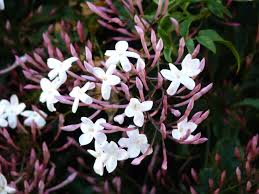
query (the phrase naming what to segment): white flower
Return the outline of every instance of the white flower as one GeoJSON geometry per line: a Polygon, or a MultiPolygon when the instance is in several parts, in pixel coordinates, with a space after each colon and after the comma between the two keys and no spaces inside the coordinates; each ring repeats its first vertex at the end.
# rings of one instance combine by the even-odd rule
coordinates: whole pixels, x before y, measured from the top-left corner
{"type": "MultiPolygon", "coordinates": [[[[126,132],[128,137],[129,138],[124,138],[124,137],[119,140],[118,144],[122,147],[126,147],[128,148],[127,151],[129,155],[130,158],[134,158],[138,156],[140,153],[141,152],[144,154],[146,152],[150,145],[148,143],[146,135],[142,134],[139,134],[139,130],[137,129],[129,131],[126,132]]],[[[129,126],[129,128],[133,127],[135,126],[129,126]]]]}
{"type": "Polygon", "coordinates": [[[103,151],[105,155],[104,164],[104,165],[109,173],[110,173],[115,170],[115,169],[117,166],[117,161],[125,160],[128,159],[128,154],[126,150],[122,149],[120,149],[116,143],[112,141],[109,143],[104,145],[103,147],[103,151]]]}
{"type": "Polygon", "coordinates": [[[122,114],[115,116],[113,120],[118,123],[121,124],[123,124],[125,116],[124,112],[123,114],[122,114]]]}
{"type": "Polygon", "coordinates": [[[7,185],[7,181],[4,175],[0,173],[0,194],[11,194],[16,192],[16,189],[11,187],[7,185]]]}
{"type": "Polygon", "coordinates": [[[48,110],[52,112],[57,110],[55,109],[54,104],[58,102],[58,98],[57,100],[56,96],[60,96],[60,94],[57,90],[60,86],[60,82],[56,79],[51,82],[51,81],[46,78],[43,78],[42,80],[41,78],[40,85],[42,89],[42,92],[40,96],[40,102],[44,103],[46,102],[48,110]]]}
{"type": "Polygon", "coordinates": [[[81,130],[84,133],[79,137],[79,141],[80,145],[86,145],[90,143],[93,139],[93,138],[100,144],[101,144],[107,140],[107,139],[106,135],[102,132],[100,131],[104,129],[104,127],[100,124],[106,123],[106,120],[102,118],[98,119],[94,124],[89,118],[85,117],[82,117],[81,120],[82,122],[80,126],[81,130]]]}
{"type": "MultiPolygon", "coordinates": [[[[177,140],[181,140],[181,138],[183,138],[187,133],[189,129],[191,133],[194,132],[197,127],[197,123],[196,125],[195,123],[190,121],[188,123],[187,118],[185,118],[185,119],[178,123],[177,125],[177,129],[173,129],[172,132],[172,137],[177,140]]],[[[186,139],[187,141],[192,140],[193,136],[194,137],[193,135],[189,135],[187,139],[186,139]]]]}
{"type": "MultiPolygon", "coordinates": [[[[127,51],[128,47],[128,43],[125,41],[120,41],[115,44],[115,50],[107,50],[105,53],[106,56],[109,56],[108,60],[106,61],[106,65],[108,66],[113,65],[117,65],[120,61],[120,63],[122,67],[125,72],[129,72],[131,69],[131,64],[128,58],[129,57],[139,59],[140,57],[138,54],[130,51],[127,51]]],[[[143,66],[142,67],[143,69],[143,66]]]]}
{"type": "Polygon", "coordinates": [[[0,10],[4,10],[5,8],[4,0],[0,0],[0,10]]]}
{"type": "Polygon", "coordinates": [[[120,83],[120,81],[121,81],[119,77],[115,75],[111,75],[114,73],[116,67],[113,65],[111,66],[109,66],[106,72],[102,69],[98,67],[93,68],[93,74],[101,80],[102,80],[101,92],[103,99],[108,100],[110,97],[111,89],[112,87],[110,86],[114,86],[120,83]]]}
{"type": "Polygon", "coordinates": [[[144,122],[144,116],[143,112],[149,111],[152,107],[153,105],[153,101],[145,101],[141,103],[138,99],[134,98],[131,98],[129,103],[125,110],[125,115],[128,117],[134,117],[133,121],[136,126],[141,127],[143,126],[144,122]]]}
{"type": "Polygon", "coordinates": [[[54,58],[49,58],[47,61],[48,66],[51,70],[52,69],[48,74],[49,79],[52,80],[56,78],[58,76],[60,82],[63,83],[66,81],[67,77],[67,73],[66,73],[72,65],[72,63],[78,60],[79,59],[75,57],[71,57],[62,62],[54,58]]]}
{"type": "Polygon", "coordinates": [[[0,127],[6,127],[8,126],[8,122],[6,120],[6,115],[4,114],[6,110],[7,104],[8,106],[8,101],[6,100],[1,100],[0,103],[0,127]]]}
{"type": "Polygon", "coordinates": [[[96,158],[93,168],[95,172],[101,176],[103,175],[104,167],[105,153],[104,155],[103,149],[103,145],[104,145],[108,142],[104,142],[104,144],[100,144],[96,142],[95,143],[95,150],[87,150],[90,154],[96,158]]]}
{"type": "Polygon", "coordinates": [[[47,114],[44,112],[40,110],[41,115],[37,112],[35,111],[27,110],[21,113],[22,116],[27,117],[24,121],[24,125],[29,126],[31,126],[33,122],[37,125],[38,128],[42,128],[46,123],[45,118],[46,116],[47,118],[47,114]],[[42,117],[43,115],[44,117],[42,117]]]}
{"type": "MultiPolygon", "coordinates": [[[[161,72],[162,76],[168,80],[172,81],[170,85],[167,90],[167,93],[170,95],[174,95],[178,89],[181,83],[182,84],[188,89],[191,90],[195,87],[195,83],[192,78],[190,78],[188,74],[185,73],[189,71],[190,70],[186,69],[184,72],[183,70],[181,71],[174,65],[170,63],[169,65],[170,69],[171,70],[166,69],[162,69],[161,72]]],[[[193,72],[190,71],[192,74],[193,72]]]]}
{"type": "Polygon", "coordinates": [[[23,103],[19,103],[19,99],[18,99],[17,95],[12,95],[10,99],[10,103],[9,101],[5,101],[4,103],[5,109],[4,115],[3,113],[4,118],[7,117],[8,123],[10,127],[14,129],[17,125],[17,116],[25,109],[26,105],[23,103]]]}
{"type": "Polygon", "coordinates": [[[181,64],[182,68],[182,72],[190,77],[196,76],[201,72],[200,68],[200,64],[201,64],[200,60],[196,58],[194,59],[192,59],[192,55],[191,54],[187,54],[183,60],[181,64]]]}
{"type": "Polygon", "coordinates": [[[86,91],[93,89],[95,86],[95,84],[91,82],[87,82],[81,89],[79,86],[74,87],[70,93],[69,94],[70,96],[74,98],[74,100],[72,108],[72,112],[75,113],[77,110],[79,105],[79,101],[81,101],[86,104],[92,104],[93,100],[92,99],[89,95],[86,94],[86,91]]]}

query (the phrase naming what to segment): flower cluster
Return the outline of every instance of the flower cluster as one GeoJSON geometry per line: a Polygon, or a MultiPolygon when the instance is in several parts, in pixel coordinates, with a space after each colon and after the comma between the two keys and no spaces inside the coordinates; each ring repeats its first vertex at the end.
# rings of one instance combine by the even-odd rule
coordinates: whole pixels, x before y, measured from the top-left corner
{"type": "Polygon", "coordinates": [[[8,127],[8,126],[13,129],[17,127],[18,122],[18,116],[20,115],[26,118],[24,121],[24,125],[26,126],[30,126],[34,124],[39,128],[42,128],[46,123],[45,119],[47,116],[47,114],[40,110],[34,107],[34,110],[24,110],[27,106],[23,103],[19,103],[19,98],[15,95],[10,96],[10,101],[3,99],[0,102],[0,127],[8,127]]]}
{"type": "MultiPolygon", "coordinates": [[[[157,37],[155,30],[145,19],[140,16],[134,15],[135,30],[126,30],[122,28],[128,24],[116,17],[116,8],[109,3],[111,11],[103,7],[87,2],[89,8],[103,19],[97,21],[106,28],[124,35],[112,38],[118,42],[114,44],[114,49],[109,49],[103,52],[105,57],[94,56],[96,47],[90,40],[86,40],[83,24],[78,20],[76,30],[79,37],[78,41],[73,42],[69,35],[71,30],[65,22],[61,22],[61,28],[60,35],[62,43],[65,47],[66,51],[55,46],[51,40],[54,29],[50,28],[43,35],[43,49],[30,55],[26,54],[26,62],[19,60],[23,69],[24,76],[34,83],[24,86],[28,90],[40,90],[39,102],[46,103],[49,112],[55,112],[64,113],[66,126],[61,126],[60,130],[70,132],[81,128],[82,134],[79,138],[80,146],[93,145],[95,149],[88,149],[89,153],[95,157],[94,171],[102,176],[105,167],[109,173],[114,170],[119,160],[133,159],[131,164],[139,165],[141,161],[153,152],[153,146],[162,142],[163,154],[162,170],[167,170],[167,155],[165,140],[169,139],[181,144],[202,144],[208,139],[201,136],[201,132],[194,133],[201,129],[197,126],[209,116],[209,110],[192,113],[196,101],[204,95],[212,88],[212,84],[202,87],[197,78],[205,67],[205,59],[200,60],[197,58],[201,45],[196,46],[193,52],[184,56],[185,42],[184,38],[179,39],[179,47],[177,60],[173,63],[169,63],[170,70],[166,68],[163,56],[164,43],[162,39],[157,37]],[[135,48],[131,47],[132,40],[136,41],[140,40],[140,44],[135,44],[135,48]],[[82,55],[82,46],[86,52],[82,55]],[[45,60],[47,51],[49,58],[45,60]],[[69,117],[76,118],[71,120],[69,117]]],[[[131,6],[127,6],[124,4],[131,14],[136,13],[131,6]]],[[[160,9],[156,16],[163,15],[160,9]]],[[[142,10],[141,3],[137,9],[142,10]]]]}

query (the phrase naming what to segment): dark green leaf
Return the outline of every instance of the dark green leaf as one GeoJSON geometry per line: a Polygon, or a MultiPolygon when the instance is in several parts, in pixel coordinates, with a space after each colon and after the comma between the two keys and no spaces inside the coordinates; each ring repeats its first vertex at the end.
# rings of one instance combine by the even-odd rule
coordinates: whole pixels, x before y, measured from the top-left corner
{"type": "Polygon", "coordinates": [[[216,53],[216,48],[214,43],[213,40],[209,39],[211,38],[207,36],[199,36],[195,38],[197,39],[197,41],[202,45],[210,50],[214,53],[216,53]]]}

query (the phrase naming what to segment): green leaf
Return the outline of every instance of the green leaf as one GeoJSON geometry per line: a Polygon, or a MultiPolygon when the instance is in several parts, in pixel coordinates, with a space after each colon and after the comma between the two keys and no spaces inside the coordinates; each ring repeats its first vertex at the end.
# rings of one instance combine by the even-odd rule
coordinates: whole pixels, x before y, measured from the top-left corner
{"type": "Polygon", "coordinates": [[[205,36],[199,36],[195,38],[197,39],[196,40],[202,45],[210,50],[214,53],[216,53],[216,48],[214,43],[212,39],[209,38],[211,37],[205,36]]]}
{"type": "Polygon", "coordinates": [[[210,38],[211,40],[216,41],[223,41],[224,39],[215,31],[211,29],[204,29],[206,30],[201,30],[199,33],[200,36],[206,36],[210,38]]]}
{"type": "Polygon", "coordinates": [[[259,109],[259,98],[255,99],[251,98],[247,98],[242,101],[236,104],[236,106],[249,106],[254,108],[259,109]]]}
{"type": "Polygon", "coordinates": [[[187,41],[186,39],[186,43],[185,41],[187,49],[189,53],[192,53],[194,50],[194,46],[195,48],[193,39],[188,39],[187,41]]]}
{"type": "Polygon", "coordinates": [[[187,18],[187,19],[183,21],[180,25],[180,32],[181,36],[183,36],[184,37],[188,35],[190,26],[192,22],[192,18],[187,18]]]}
{"type": "Polygon", "coordinates": [[[165,47],[163,53],[166,60],[166,61],[171,63],[172,61],[171,57],[172,53],[172,51],[171,47],[165,47]]]}

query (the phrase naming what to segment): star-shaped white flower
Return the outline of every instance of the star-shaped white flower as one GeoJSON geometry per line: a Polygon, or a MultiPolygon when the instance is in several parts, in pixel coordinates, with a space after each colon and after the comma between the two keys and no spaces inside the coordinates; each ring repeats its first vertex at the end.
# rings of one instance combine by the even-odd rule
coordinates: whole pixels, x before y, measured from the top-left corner
{"type": "Polygon", "coordinates": [[[7,181],[4,175],[0,173],[0,194],[11,194],[16,192],[16,189],[9,186],[8,187],[7,181]]]}
{"type": "MultiPolygon", "coordinates": [[[[178,123],[177,125],[177,129],[173,129],[172,132],[172,137],[177,140],[181,140],[188,132],[189,129],[191,133],[194,132],[197,127],[197,123],[196,125],[195,123],[190,121],[188,123],[187,118],[185,118],[185,119],[178,123]]],[[[189,135],[187,139],[186,139],[187,141],[192,140],[193,136],[194,137],[193,135],[189,135]]]]}
{"type": "Polygon", "coordinates": [[[91,82],[87,82],[81,89],[79,86],[74,87],[70,93],[69,94],[70,96],[74,98],[74,100],[72,108],[72,112],[75,113],[76,113],[77,110],[79,105],[79,101],[81,101],[86,104],[92,104],[93,100],[92,99],[89,95],[86,94],[86,91],[90,90],[94,88],[95,88],[95,84],[91,82]]]}
{"type": "Polygon", "coordinates": [[[104,165],[109,173],[110,173],[115,170],[115,169],[117,166],[117,161],[120,161],[128,159],[128,154],[126,150],[119,148],[117,144],[115,142],[111,141],[111,142],[104,145],[103,147],[103,151],[105,155],[104,164],[104,165]]]}
{"type": "MultiPolygon", "coordinates": [[[[137,59],[140,59],[140,56],[136,53],[129,51],[127,51],[128,47],[128,43],[125,41],[120,41],[115,44],[115,50],[107,50],[105,53],[106,56],[109,56],[108,60],[106,61],[106,65],[108,66],[112,65],[116,65],[119,63],[120,63],[122,67],[125,72],[129,72],[131,69],[131,64],[128,58],[129,57],[137,59]]],[[[141,64],[143,69],[143,62],[142,64],[141,64]]]]}
{"type": "Polygon", "coordinates": [[[10,99],[10,103],[9,101],[6,101],[4,102],[6,107],[5,106],[5,111],[3,115],[5,118],[6,116],[8,121],[9,127],[11,127],[13,130],[17,125],[17,116],[21,114],[25,108],[27,106],[23,103],[19,103],[19,99],[18,99],[17,95],[12,95],[10,99]]]}
{"type": "Polygon", "coordinates": [[[200,67],[201,63],[199,59],[196,58],[192,59],[192,55],[191,54],[187,54],[183,60],[181,64],[182,68],[182,72],[189,76],[190,77],[197,76],[201,71],[200,67]]]}
{"type": "Polygon", "coordinates": [[[107,140],[107,139],[106,135],[102,132],[100,131],[104,129],[104,127],[100,124],[106,123],[106,120],[102,118],[98,119],[94,124],[90,119],[86,117],[82,117],[81,120],[82,122],[80,126],[81,130],[84,133],[79,137],[79,141],[80,145],[85,145],[89,144],[94,138],[99,144],[101,144],[107,140]]]}
{"type": "Polygon", "coordinates": [[[8,126],[8,122],[6,120],[6,116],[8,115],[4,114],[6,110],[8,103],[8,101],[6,100],[1,100],[0,103],[0,127],[6,127],[8,126]]]}
{"type": "Polygon", "coordinates": [[[67,77],[67,72],[72,65],[72,63],[78,60],[79,59],[75,57],[71,57],[62,62],[54,58],[50,58],[47,60],[47,64],[50,69],[52,69],[48,74],[49,79],[52,80],[56,78],[58,76],[60,82],[63,83],[66,81],[67,77]]]}
{"type": "Polygon", "coordinates": [[[5,8],[4,0],[0,0],[0,10],[4,10],[5,8]]]}
{"type": "Polygon", "coordinates": [[[113,118],[114,121],[120,124],[123,124],[125,116],[124,112],[123,114],[118,115],[113,118]]]}
{"type": "Polygon", "coordinates": [[[177,91],[181,83],[182,84],[188,89],[191,90],[193,90],[195,86],[195,82],[194,81],[186,72],[190,73],[194,73],[186,69],[185,71],[181,71],[174,65],[170,63],[169,65],[170,69],[170,70],[166,69],[162,69],[160,72],[161,72],[162,76],[168,80],[172,81],[170,85],[167,90],[167,93],[170,95],[174,95],[177,91]]]}
{"type": "MultiPolygon", "coordinates": [[[[129,155],[129,158],[133,158],[137,157],[140,153],[140,152],[144,154],[146,152],[150,145],[148,143],[147,138],[145,134],[139,134],[139,130],[137,129],[129,131],[126,132],[128,137],[129,138],[124,138],[124,137],[119,140],[118,144],[122,147],[126,147],[128,148],[127,151],[129,155]]],[[[135,126],[129,126],[129,128],[133,127],[135,126]]]]}
{"type": "Polygon", "coordinates": [[[114,65],[110,65],[112,66],[109,66],[106,72],[101,68],[97,67],[93,68],[93,74],[97,77],[102,81],[101,92],[103,99],[108,100],[110,98],[110,94],[111,92],[112,86],[114,86],[120,83],[121,79],[118,76],[114,75],[113,74],[115,70],[116,67],[114,65]]]}
{"type": "Polygon", "coordinates": [[[24,125],[29,126],[31,126],[33,122],[35,123],[38,128],[40,128],[44,127],[46,123],[45,119],[47,116],[48,115],[44,112],[40,110],[40,112],[42,114],[37,113],[39,112],[28,110],[25,111],[20,114],[25,117],[27,117],[24,121],[24,125]]]}
{"type": "Polygon", "coordinates": [[[144,116],[143,112],[149,111],[152,107],[153,105],[153,101],[147,101],[141,102],[137,99],[135,98],[131,98],[129,103],[125,110],[125,115],[128,117],[134,117],[133,121],[136,126],[141,127],[143,126],[144,122],[144,116]]]}
{"type": "Polygon", "coordinates": [[[41,79],[40,84],[42,91],[41,95],[40,96],[40,102],[44,103],[46,102],[48,110],[52,112],[57,110],[56,109],[54,106],[54,104],[58,102],[58,98],[57,100],[56,96],[60,96],[60,94],[57,89],[60,87],[60,82],[56,79],[51,82],[51,81],[46,78],[42,78],[44,79],[41,79]]]}
{"type": "Polygon", "coordinates": [[[95,150],[87,150],[90,154],[96,158],[96,160],[95,160],[93,168],[95,172],[101,176],[103,175],[104,169],[104,162],[106,154],[105,155],[103,151],[103,147],[106,143],[107,145],[107,142],[102,143],[104,144],[100,144],[96,142],[95,143],[95,150]]]}

